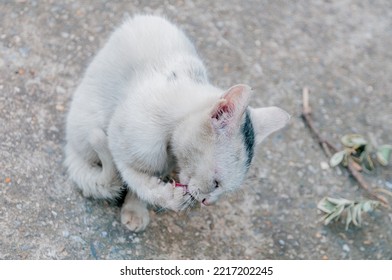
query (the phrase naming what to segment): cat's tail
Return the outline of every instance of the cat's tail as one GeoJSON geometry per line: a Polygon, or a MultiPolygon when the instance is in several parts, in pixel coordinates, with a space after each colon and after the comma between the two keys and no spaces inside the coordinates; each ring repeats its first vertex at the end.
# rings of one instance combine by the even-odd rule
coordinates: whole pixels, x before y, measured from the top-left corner
{"type": "Polygon", "coordinates": [[[102,199],[114,199],[120,195],[122,187],[122,182],[115,166],[113,162],[111,154],[108,148],[107,137],[102,130],[98,129],[90,134],[88,141],[90,145],[89,150],[82,153],[79,152],[68,142],[65,148],[66,159],[64,163],[68,170],[69,177],[71,178],[82,191],[84,196],[102,199]],[[95,157],[99,160],[92,160],[88,160],[95,157]]]}

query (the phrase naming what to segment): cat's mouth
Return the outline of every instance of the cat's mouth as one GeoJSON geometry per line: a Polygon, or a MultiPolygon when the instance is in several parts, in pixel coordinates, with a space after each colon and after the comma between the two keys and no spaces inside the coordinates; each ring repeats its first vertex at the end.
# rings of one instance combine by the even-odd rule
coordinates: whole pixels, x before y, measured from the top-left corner
{"type": "Polygon", "coordinates": [[[194,207],[198,202],[203,206],[209,206],[214,204],[215,203],[211,200],[207,198],[203,198],[200,202],[196,197],[197,197],[197,193],[193,193],[189,191],[188,186],[189,185],[178,183],[180,182],[175,182],[174,185],[176,187],[184,188],[183,189],[184,196],[187,195],[189,196],[186,203],[186,208],[194,207]]]}
{"type": "MultiPolygon", "coordinates": [[[[173,182],[174,187],[182,188],[184,196],[186,195],[190,196],[189,197],[186,202],[186,208],[192,207],[196,205],[198,201],[197,196],[197,194],[192,194],[192,192],[190,192],[187,184],[184,184],[177,182],[173,179],[171,179],[173,182]]],[[[203,198],[200,202],[201,205],[204,206],[209,206],[214,204],[214,202],[207,198],[203,198]]]]}
{"type": "Polygon", "coordinates": [[[177,188],[182,188],[183,190],[183,194],[184,196],[188,196],[183,205],[182,209],[185,210],[189,208],[191,208],[195,206],[197,202],[197,200],[193,194],[189,191],[188,186],[187,184],[183,184],[175,181],[172,179],[174,182],[173,181],[173,186],[177,188]]]}

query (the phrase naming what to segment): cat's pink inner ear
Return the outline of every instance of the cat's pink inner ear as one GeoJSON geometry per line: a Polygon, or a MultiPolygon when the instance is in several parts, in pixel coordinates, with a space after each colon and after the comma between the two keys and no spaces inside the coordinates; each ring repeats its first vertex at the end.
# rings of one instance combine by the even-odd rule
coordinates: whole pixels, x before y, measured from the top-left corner
{"type": "Polygon", "coordinates": [[[251,88],[249,86],[240,84],[232,87],[226,92],[223,95],[219,102],[214,108],[211,114],[211,117],[215,128],[222,129],[229,125],[235,126],[240,119],[245,110],[248,105],[251,92],[251,88]]]}
{"type": "Polygon", "coordinates": [[[226,119],[231,117],[234,111],[234,104],[229,102],[225,99],[221,99],[220,102],[215,108],[211,116],[211,118],[212,118],[218,121],[224,118],[226,119]]]}

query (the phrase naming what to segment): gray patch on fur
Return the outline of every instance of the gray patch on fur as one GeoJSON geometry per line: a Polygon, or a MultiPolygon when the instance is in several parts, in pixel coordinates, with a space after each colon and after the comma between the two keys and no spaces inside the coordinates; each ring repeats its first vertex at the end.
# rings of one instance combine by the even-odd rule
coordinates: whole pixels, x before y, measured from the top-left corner
{"type": "Polygon", "coordinates": [[[251,122],[249,110],[246,110],[245,114],[245,118],[244,122],[241,127],[241,132],[243,136],[244,140],[244,143],[247,154],[246,166],[248,169],[252,161],[254,155],[255,139],[255,134],[252,122],[251,122]]]}

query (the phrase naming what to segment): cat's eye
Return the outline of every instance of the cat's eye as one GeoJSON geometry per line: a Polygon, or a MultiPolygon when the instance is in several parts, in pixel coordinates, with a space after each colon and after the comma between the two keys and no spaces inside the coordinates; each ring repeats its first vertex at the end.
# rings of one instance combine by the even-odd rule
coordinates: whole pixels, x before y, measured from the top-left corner
{"type": "Polygon", "coordinates": [[[219,187],[219,183],[216,179],[214,182],[215,188],[218,188],[219,187]]]}

